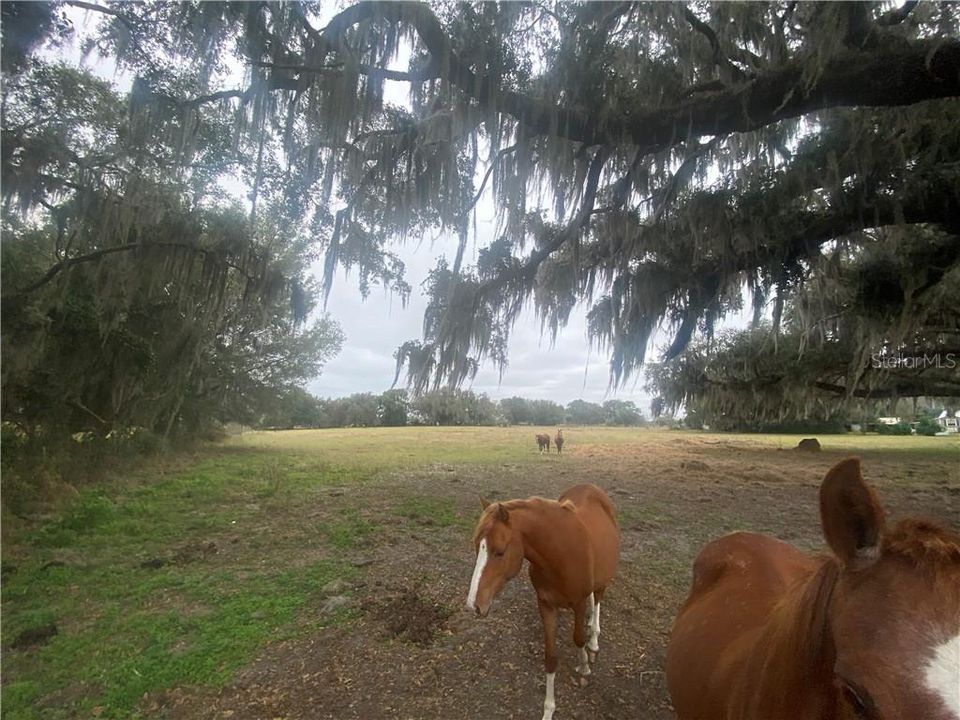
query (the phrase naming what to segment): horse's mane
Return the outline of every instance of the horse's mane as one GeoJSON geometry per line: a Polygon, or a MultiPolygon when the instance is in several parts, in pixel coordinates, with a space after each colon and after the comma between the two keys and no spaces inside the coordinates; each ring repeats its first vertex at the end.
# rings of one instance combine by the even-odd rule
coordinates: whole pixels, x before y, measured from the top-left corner
{"type": "Polygon", "coordinates": [[[825,650],[829,638],[828,627],[828,608],[835,587],[840,576],[841,565],[833,556],[824,556],[816,569],[792,587],[772,610],[766,633],[770,640],[769,647],[782,649],[790,662],[800,662],[812,667],[825,650]]]}
{"type": "MultiPolygon", "coordinates": [[[[831,636],[828,630],[828,610],[831,597],[840,575],[840,563],[833,556],[824,556],[814,569],[791,585],[771,611],[754,646],[757,656],[749,663],[758,673],[741,673],[735,681],[735,687],[731,696],[730,717],[790,717],[792,708],[783,705],[792,697],[797,697],[804,687],[815,680],[821,666],[824,653],[833,651],[831,636]],[[761,688],[778,688],[774,694],[757,692],[761,688]]],[[[832,662],[824,666],[832,667],[832,662]]]]}
{"type": "Polygon", "coordinates": [[[906,558],[920,565],[932,565],[938,568],[951,566],[960,571],[960,535],[926,520],[918,519],[906,519],[899,522],[893,531],[884,536],[882,543],[882,551],[884,555],[894,555],[906,558]]]}
{"type": "MultiPolygon", "coordinates": [[[[814,663],[827,648],[826,644],[830,642],[828,628],[828,607],[841,571],[840,562],[834,556],[823,556],[815,570],[797,582],[783,597],[771,612],[765,631],[768,647],[782,649],[785,657],[804,663],[814,663]]],[[[881,556],[901,556],[918,565],[932,567],[936,570],[948,568],[960,573],[960,535],[926,520],[906,519],[899,522],[893,530],[882,537],[881,556]]]]}
{"type": "Polygon", "coordinates": [[[514,510],[525,509],[537,504],[543,504],[568,508],[575,508],[574,504],[566,500],[562,503],[555,500],[535,496],[523,499],[515,499],[492,503],[482,513],[475,529],[472,541],[476,543],[478,539],[487,533],[496,521],[494,512],[498,504],[503,506],[508,512],[514,510]]]}

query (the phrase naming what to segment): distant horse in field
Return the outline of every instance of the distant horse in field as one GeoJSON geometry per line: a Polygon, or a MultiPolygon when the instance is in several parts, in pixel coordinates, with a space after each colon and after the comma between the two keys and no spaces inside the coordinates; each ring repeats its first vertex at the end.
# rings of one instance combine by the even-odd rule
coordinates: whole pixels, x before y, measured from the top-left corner
{"type": "Polygon", "coordinates": [[[554,441],[558,454],[562,452],[564,441],[562,430],[558,428],[554,441]]]}
{"type": "Polygon", "coordinates": [[[828,472],[819,490],[823,534],[834,555],[815,558],[769,536],[739,532],[709,543],[696,559],[692,589],[673,626],[666,657],[667,684],[679,720],[840,720],[845,719],[958,720],[960,716],[960,535],[922,520],[903,520],[890,532],[885,532],[884,512],[874,490],[862,480],[859,459],[843,460],[828,472]]]}
{"type": "Polygon", "coordinates": [[[550,438],[549,434],[536,434],[535,436],[541,455],[545,449],[548,453],[550,449],[550,438]]]}
{"type": "Polygon", "coordinates": [[[591,674],[590,665],[599,650],[600,606],[605,592],[616,572],[619,555],[619,531],[612,502],[604,491],[592,484],[581,484],[568,489],[555,501],[536,497],[492,504],[481,498],[484,509],[474,532],[476,561],[467,601],[468,608],[485,618],[494,598],[509,580],[518,575],[525,557],[530,563],[530,577],[536,593],[543,626],[546,676],[546,690],[542,720],[551,720],[555,709],[554,683],[558,660],[555,644],[557,610],[565,607],[574,611],[573,639],[579,650],[578,672],[583,676],[591,674]]]}

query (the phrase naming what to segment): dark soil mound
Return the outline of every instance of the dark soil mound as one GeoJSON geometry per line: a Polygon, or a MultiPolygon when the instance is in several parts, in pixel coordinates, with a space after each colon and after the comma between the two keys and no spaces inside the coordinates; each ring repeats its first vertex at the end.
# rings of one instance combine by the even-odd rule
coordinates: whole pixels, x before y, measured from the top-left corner
{"type": "Polygon", "coordinates": [[[24,649],[43,644],[58,634],[58,628],[53,622],[49,624],[27,629],[20,633],[10,646],[14,649],[24,649]]]}
{"type": "Polygon", "coordinates": [[[451,615],[451,611],[427,599],[422,598],[415,590],[404,590],[369,608],[370,615],[385,624],[388,631],[392,636],[401,638],[424,647],[429,646],[446,619],[451,615]]]}
{"type": "Polygon", "coordinates": [[[816,438],[806,438],[799,442],[795,449],[799,451],[810,452],[821,452],[821,446],[819,442],[816,438]]]}

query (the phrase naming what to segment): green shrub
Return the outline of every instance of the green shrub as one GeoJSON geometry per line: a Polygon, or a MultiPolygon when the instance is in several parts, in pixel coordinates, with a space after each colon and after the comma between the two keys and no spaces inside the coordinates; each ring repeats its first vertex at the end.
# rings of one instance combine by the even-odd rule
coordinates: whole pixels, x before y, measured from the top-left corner
{"type": "Polygon", "coordinates": [[[942,430],[941,426],[933,419],[928,417],[922,417],[918,419],[916,431],[917,435],[933,436],[942,430]]]}
{"type": "Polygon", "coordinates": [[[877,427],[877,433],[883,435],[908,435],[912,434],[910,425],[904,422],[900,422],[894,425],[878,424],[877,427]]]}

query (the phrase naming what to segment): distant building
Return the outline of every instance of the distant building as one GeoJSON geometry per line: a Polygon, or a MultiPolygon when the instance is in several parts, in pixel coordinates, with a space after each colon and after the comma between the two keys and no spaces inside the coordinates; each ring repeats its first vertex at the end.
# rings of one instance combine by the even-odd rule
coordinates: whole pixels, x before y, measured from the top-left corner
{"type": "Polygon", "coordinates": [[[901,417],[877,417],[877,423],[879,424],[892,426],[897,425],[901,423],[901,417]]]}
{"type": "Polygon", "coordinates": [[[948,410],[944,409],[937,418],[936,421],[945,433],[956,433],[960,432],[960,411],[957,411],[951,414],[948,410]]]}

